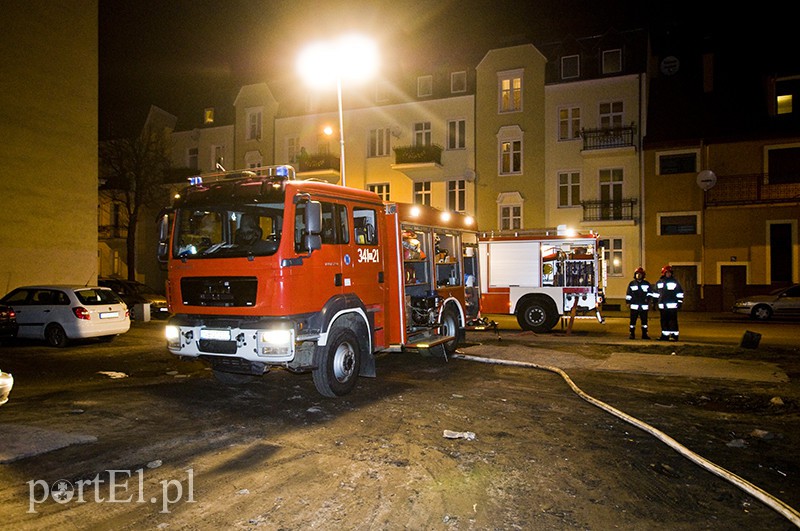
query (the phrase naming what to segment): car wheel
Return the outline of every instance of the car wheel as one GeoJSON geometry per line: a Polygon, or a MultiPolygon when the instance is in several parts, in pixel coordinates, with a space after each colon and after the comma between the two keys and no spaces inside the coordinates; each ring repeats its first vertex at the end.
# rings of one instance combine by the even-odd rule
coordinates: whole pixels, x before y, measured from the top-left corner
{"type": "Polygon", "coordinates": [[[51,346],[60,348],[66,346],[68,339],[64,330],[58,323],[50,323],[45,330],[45,338],[48,344],[51,346]]]}
{"type": "Polygon", "coordinates": [[[754,319],[764,321],[770,319],[772,316],[772,310],[769,306],[761,304],[754,307],[751,313],[751,317],[754,319]]]}
{"type": "Polygon", "coordinates": [[[320,394],[327,397],[343,396],[350,392],[355,386],[360,368],[360,358],[361,354],[359,344],[355,334],[350,328],[337,327],[329,337],[327,346],[316,347],[314,357],[316,367],[312,370],[312,375],[315,386],[320,394]]]}

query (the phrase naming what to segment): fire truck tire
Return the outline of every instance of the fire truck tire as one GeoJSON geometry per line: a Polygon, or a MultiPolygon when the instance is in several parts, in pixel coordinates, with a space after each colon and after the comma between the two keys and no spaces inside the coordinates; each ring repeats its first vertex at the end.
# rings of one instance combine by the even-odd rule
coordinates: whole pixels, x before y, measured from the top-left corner
{"type": "Polygon", "coordinates": [[[352,329],[337,326],[329,335],[327,345],[316,347],[314,355],[315,368],[312,372],[313,380],[318,392],[324,396],[331,398],[348,394],[355,386],[359,372],[361,354],[358,340],[352,329]]]}
{"type": "Polygon", "coordinates": [[[456,338],[444,344],[445,349],[448,355],[454,354],[461,339],[460,335],[459,318],[457,313],[452,306],[448,306],[443,311],[441,319],[441,335],[446,336],[452,335],[456,338]]]}
{"type": "Polygon", "coordinates": [[[519,326],[524,330],[540,333],[550,331],[558,321],[559,316],[555,305],[551,300],[539,297],[532,297],[520,303],[516,315],[519,326]]]}

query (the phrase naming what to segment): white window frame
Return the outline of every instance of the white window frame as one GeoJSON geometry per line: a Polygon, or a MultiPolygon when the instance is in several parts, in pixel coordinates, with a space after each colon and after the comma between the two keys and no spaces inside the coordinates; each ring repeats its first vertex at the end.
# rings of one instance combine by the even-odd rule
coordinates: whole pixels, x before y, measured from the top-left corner
{"type": "Polygon", "coordinates": [[[460,179],[458,180],[451,180],[447,182],[447,209],[451,211],[461,212],[463,213],[466,209],[466,180],[460,179]]]}
{"type": "Polygon", "coordinates": [[[456,72],[451,72],[451,93],[463,93],[467,91],[467,78],[466,71],[460,71],[456,72]]]}
{"type": "Polygon", "coordinates": [[[286,160],[291,164],[298,162],[297,158],[300,152],[300,148],[299,137],[293,136],[289,136],[285,138],[286,160]]]}
{"type": "Polygon", "coordinates": [[[676,175],[671,173],[663,174],[661,172],[661,161],[662,157],[673,156],[678,156],[683,155],[694,154],[695,158],[695,168],[691,171],[695,174],[698,170],[697,166],[700,159],[700,149],[692,149],[690,150],[680,150],[660,152],[656,152],[656,175],[676,175]]]}
{"type": "Polygon", "coordinates": [[[415,122],[413,126],[414,134],[414,146],[430,146],[432,143],[432,137],[431,124],[430,120],[425,122],[415,122]]]}
{"type": "Polygon", "coordinates": [[[663,234],[663,236],[693,236],[702,234],[702,230],[701,221],[702,219],[700,211],[679,211],[675,212],[657,212],[657,223],[656,227],[658,236],[662,236],[662,218],[666,217],[691,216],[695,216],[695,222],[696,232],[687,234],[663,234]]]}
{"type": "Polygon", "coordinates": [[[368,158],[384,157],[389,156],[391,149],[391,135],[390,128],[385,127],[383,128],[376,128],[369,130],[367,143],[368,147],[368,158]]]}
{"type": "Polygon", "coordinates": [[[218,162],[224,167],[225,151],[225,145],[221,144],[217,145],[210,145],[210,153],[211,161],[210,163],[211,171],[216,171],[217,167],[216,166],[218,162]]]}
{"type": "Polygon", "coordinates": [[[497,225],[500,230],[520,230],[524,228],[522,223],[524,212],[524,201],[520,193],[516,192],[505,192],[498,194],[497,201],[497,225]],[[504,220],[508,220],[508,224],[504,227],[504,220]],[[517,212],[513,211],[517,208],[517,212]]]}
{"type": "Polygon", "coordinates": [[[463,150],[466,146],[466,119],[454,119],[447,121],[447,150],[463,150]]]}
{"type": "Polygon", "coordinates": [[[563,106],[558,109],[559,126],[558,131],[558,141],[570,141],[580,139],[581,125],[581,108],[578,106],[563,106]]]}
{"type": "Polygon", "coordinates": [[[623,62],[622,50],[619,48],[614,49],[604,50],[602,53],[602,63],[601,68],[602,74],[613,74],[622,72],[623,68],[622,60],[623,62]]]}
{"type": "Polygon", "coordinates": [[[427,97],[432,96],[433,92],[433,75],[425,75],[423,76],[417,76],[417,97],[427,97]]]}
{"type": "Polygon", "coordinates": [[[245,129],[246,127],[245,136],[245,140],[260,140],[262,136],[263,120],[263,107],[255,107],[246,109],[245,129]]]}
{"type": "Polygon", "coordinates": [[[560,60],[560,66],[561,80],[580,78],[580,54],[572,54],[568,55],[562,56],[560,60]],[[572,65],[570,61],[574,61],[574,68],[571,69],[572,65]],[[570,71],[574,69],[574,74],[570,71]]]}
{"type": "Polygon", "coordinates": [[[383,201],[390,201],[390,183],[375,183],[368,185],[368,190],[375,193],[379,195],[383,201]]]}
{"type": "Polygon", "coordinates": [[[414,183],[414,197],[413,201],[415,205],[416,204],[431,206],[431,181],[422,181],[414,183]]]}
{"type": "Polygon", "coordinates": [[[505,114],[503,113],[523,112],[523,88],[524,86],[523,69],[514,69],[516,70],[505,71],[497,73],[498,83],[498,113],[505,114]]]}
{"type": "Polygon", "coordinates": [[[601,245],[605,240],[612,244],[619,242],[619,248],[611,248],[603,247],[603,257],[606,264],[606,273],[608,277],[613,277],[618,278],[624,276],[624,253],[625,245],[624,238],[616,236],[611,236],[600,239],[601,245]],[[618,270],[614,271],[614,261],[615,257],[618,261],[618,270]]]}
{"type": "Polygon", "coordinates": [[[577,170],[558,171],[558,208],[565,208],[580,207],[581,187],[581,172],[577,170]],[[567,201],[562,203],[562,191],[566,189],[567,201]],[[577,200],[575,194],[577,187],[577,200]]]}
{"type": "Polygon", "coordinates": [[[605,101],[600,103],[598,108],[599,124],[601,129],[616,129],[621,128],[624,122],[624,112],[625,108],[624,101],[620,100],[615,100],[613,101],[605,101]],[[604,109],[607,105],[608,109],[604,109]]]}
{"type": "Polygon", "coordinates": [[[187,168],[194,169],[199,169],[199,147],[191,147],[187,149],[186,156],[186,162],[187,168]]]}
{"type": "Polygon", "coordinates": [[[523,132],[518,125],[502,127],[497,136],[498,140],[498,175],[520,175],[523,171],[524,148],[523,145],[523,132]],[[504,171],[504,167],[507,159],[509,163],[508,171],[504,171]],[[514,164],[515,160],[515,154],[518,155],[518,167],[514,164]]]}

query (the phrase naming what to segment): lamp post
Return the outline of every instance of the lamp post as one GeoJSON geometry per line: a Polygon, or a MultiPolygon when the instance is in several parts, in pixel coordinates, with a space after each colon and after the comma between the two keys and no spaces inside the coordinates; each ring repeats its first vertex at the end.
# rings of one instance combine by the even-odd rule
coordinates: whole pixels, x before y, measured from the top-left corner
{"type": "Polygon", "coordinates": [[[343,119],[342,90],[343,79],[349,81],[361,81],[371,76],[377,67],[378,60],[376,48],[372,41],[362,36],[354,35],[349,35],[329,42],[318,42],[307,47],[301,54],[298,60],[298,69],[303,78],[310,84],[314,86],[328,86],[335,80],[337,91],[338,114],[339,122],[340,166],[342,185],[346,187],[345,152],[345,145],[343,119]]]}

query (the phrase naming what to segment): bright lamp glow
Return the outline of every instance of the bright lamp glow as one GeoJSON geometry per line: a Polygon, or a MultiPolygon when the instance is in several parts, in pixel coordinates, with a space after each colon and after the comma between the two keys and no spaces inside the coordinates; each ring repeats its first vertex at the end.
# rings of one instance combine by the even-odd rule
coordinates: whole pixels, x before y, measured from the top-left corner
{"type": "Polygon", "coordinates": [[[309,45],[299,56],[297,66],[302,77],[310,83],[315,85],[334,84],[337,80],[362,81],[372,76],[378,67],[378,53],[374,42],[367,38],[359,35],[347,35],[330,42],[319,42],[309,45]]]}
{"type": "Polygon", "coordinates": [[[261,342],[274,346],[285,346],[290,344],[292,339],[292,335],[290,330],[270,330],[266,331],[262,331],[260,339],[261,342]]]}

